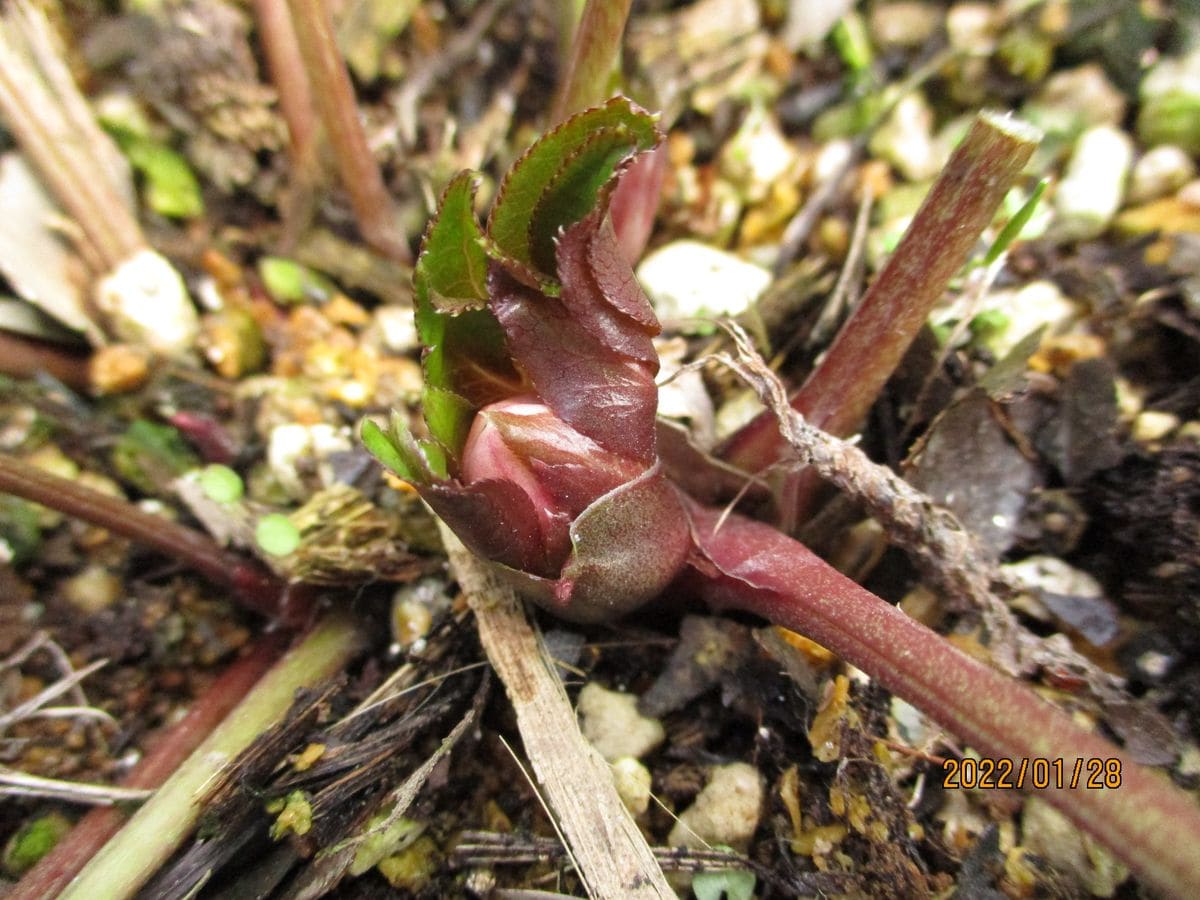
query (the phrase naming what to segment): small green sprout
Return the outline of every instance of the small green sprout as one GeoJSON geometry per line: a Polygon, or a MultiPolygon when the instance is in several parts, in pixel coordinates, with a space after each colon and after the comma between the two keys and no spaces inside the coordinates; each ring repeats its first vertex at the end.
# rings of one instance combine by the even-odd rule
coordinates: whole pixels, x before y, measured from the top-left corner
{"type": "Polygon", "coordinates": [[[260,549],[271,556],[285,556],[295,551],[300,543],[300,533],[297,527],[287,516],[277,513],[271,513],[262,517],[256,526],[255,539],[260,549]]]}
{"type": "Polygon", "coordinates": [[[226,505],[235,503],[242,498],[244,491],[244,485],[242,479],[234,470],[227,466],[219,464],[212,464],[205,467],[199,475],[199,483],[206,496],[212,501],[226,505]]]}

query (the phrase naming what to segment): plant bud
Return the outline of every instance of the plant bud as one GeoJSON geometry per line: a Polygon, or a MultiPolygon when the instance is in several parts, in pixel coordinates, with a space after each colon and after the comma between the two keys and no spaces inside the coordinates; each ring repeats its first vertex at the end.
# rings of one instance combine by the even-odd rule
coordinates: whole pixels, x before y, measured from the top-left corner
{"type": "Polygon", "coordinates": [[[569,526],[594,500],[640,475],[647,468],[643,463],[612,453],[559,419],[546,405],[529,395],[493,403],[476,415],[464,448],[461,465],[461,479],[468,485],[491,479],[512,482],[528,496],[536,513],[551,564],[561,566],[570,550],[569,526]]]}

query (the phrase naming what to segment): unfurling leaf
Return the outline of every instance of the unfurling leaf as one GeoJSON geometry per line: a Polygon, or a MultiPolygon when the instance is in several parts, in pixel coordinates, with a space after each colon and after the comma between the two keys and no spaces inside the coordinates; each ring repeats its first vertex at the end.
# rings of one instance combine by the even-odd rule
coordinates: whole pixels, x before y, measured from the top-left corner
{"type": "MultiPolygon", "coordinates": [[[[559,229],[571,224],[596,204],[597,193],[612,177],[622,163],[638,153],[653,148],[661,138],[653,116],[623,97],[616,97],[602,105],[575,115],[536,142],[512,167],[502,182],[488,224],[488,235],[499,257],[527,266],[550,262],[548,250],[559,229]]],[[[541,274],[553,277],[553,271],[543,269],[541,274]]]]}
{"type": "Polygon", "coordinates": [[[452,179],[443,193],[437,214],[428,227],[414,272],[414,284],[418,294],[440,312],[459,312],[469,309],[481,309],[486,306],[487,296],[485,282],[487,257],[483,247],[483,235],[473,210],[479,176],[465,170],[452,179]]]}
{"type": "Polygon", "coordinates": [[[500,565],[529,592],[564,616],[595,621],[625,612],[662,591],[685,563],[691,536],[678,495],[656,464],[655,433],[657,356],[651,339],[660,328],[607,215],[616,179],[637,155],[660,141],[654,118],[621,97],[607,104],[574,117],[536,143],[505,177],[485,235],[474,216],[474,176],[465,172],[451,181],[427,233],[414,274],[417,331],[424,346],[424,416],[429,438],[417,440],[398,416],[387,432],[370,422],[363,424],[363,443],[379,460],[406,479],[474,552],[500,565]]]}

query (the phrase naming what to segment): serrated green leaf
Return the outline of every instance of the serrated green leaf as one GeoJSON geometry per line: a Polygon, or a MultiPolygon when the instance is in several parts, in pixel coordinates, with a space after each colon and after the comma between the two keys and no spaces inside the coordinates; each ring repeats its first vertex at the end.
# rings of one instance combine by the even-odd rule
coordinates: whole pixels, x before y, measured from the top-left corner
{"type": "Polygon", "coordinates": [[[448,461],[446,451],[438,442],[424,438],[418,444],[428,469],[439,481],[448,478],[448,461]]]}
{"type": "Polygon", "coordinates": [[[420,340],[425,349],[423,364],[425,384],[458,394],[477,408],[488,402],[510,394],[520,386],[520,379],[515,373],[508,355],[504,335],[493,315],[487,310],[473,310],[454,315],[437,312],[429,302],[418,296],[415,320],[420,340]]]}
{"type": "Polygon", "coordinates": [[[564,160],[547,184],[532,212],[529,227],[529,248],[534,265],[543,272],[556,272],[555,239],[560,229],[579,221],[596,206],[599,191],[611,179],[618,167],[637,151],[636,138],[626,126],[619,126],[595,131],[585,143],[564,160]]]}
{"type": "MultiPolygon", "coordinates": [[[[458,458],[466,441],[475,410],[474,406],[463,397],[451,391],[427,384],[423,392],[422,399],[425,420],[431,434],[452,457],[458,458]]],[[[444,478],[446,466],[444,459],[442,465],[444,478]]],[[[431,465],[436,471],[438,467],[431,461],[431,465]]]]}
{"type": "Polygon", "coordinates": [[[427,300],[432,308],[440,312],[456,312],[479,309],[487,304],[486,281],[487,257],[482,245],[483,235],[474,212],[474,203],[478,180],[476,172],[464,171],[453,178],[444,192],[436,215],[428,228],[414,272],[414,284],[417,294],[427,300]]]}
{"type": "Polygon", "coordinates": [[[534,289],[550,297],[556,297],[561,294],[562,286],[556,279],[538,270],[532,263],[528,264],[519,261],[509,256],[492,240],[485,238],[484,247],[490,258],[500,264],[515,278],[521,283],[534,289]]]}
{"type": "MultiPolygon", "coordinates": [[[[657,144],[659,137],[654,118],[625,97],[616,97],[601,106],[590,109],[570,118],[537,141],[512,167],[503,180],[488,223],[488,235],[500,252],[519,263],[532,264],[530,229],[535,210],[566,160],[595,140],[595,133],[626,128],[631,153],[651,148],[657,144]]],[[[588,200],[585,211],[595,202],[594,193],[588,200]]]]}
{"type": "Polygon", "coordinates": [[[363,421],[360,431],[360,438],[365,448],[384,466],[406,480],[411,481],[416,481],[417,477],[409,468],[403,456],[385,432],[373,421],[368,419],[363,421]]]}
{"type": "Polygon", "coordinates": [[[360,436],[365,448],[384,465],[405,480],[415,484],[425,484],[439,476],[434,472],[403,418],[393,411],[389,428],[386,432],[371,420],[364,420],[360,430],[360,436]]]}

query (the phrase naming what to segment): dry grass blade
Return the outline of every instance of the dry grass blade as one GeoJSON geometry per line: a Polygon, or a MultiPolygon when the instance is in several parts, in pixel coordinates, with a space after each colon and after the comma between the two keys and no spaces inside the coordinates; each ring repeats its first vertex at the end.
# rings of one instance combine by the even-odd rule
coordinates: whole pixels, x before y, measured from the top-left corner
{"type": "Polygon", "coordinates": [[[674,897],[648,844],[618,797],[608,767],[581,734],[576,718],[544,645],[512,589],[501,582],[489,568],[466,549],[444,524],[440,530],[456,577],[476,615],[480,639],[512,702],[527,756],[583,876],[595,897],[625,900],[674,897]]]}
{"type": "Polygon", "coordinates": [[[366,841],[374,836],[387,833],[404,816],[438,764],[443,761],[468,730],[477,722],[487,691],[486,678],[476,697],[476,701],[427,759],[376,805],[378,809],[391,809],[383,820],[323,854],[304,878],[300,880],[287,896],[288,900],[315,900],[331,891],[347,874],[359,877],[376,861],[360,859],[361,849],[366,841]]]}
{"type": "Polygon", "coordinates": [[[142,802],[154,794],[153,790],[66,781],[30,775],[0,766],[0,796],[36,797],[88,805],[109,806],[117,803],[142,802]]]}
{"type": "MultiPolygon", "coordinates": [[[[45,705],[71,691],[90,675],[107,664],[107,658],[96,661],[81,669],[72,672],[6,713],[0,715],[0,733],[13,724],[47,710],[42,709],[45,705]]],[[[110,722],[113,720],[101,711],[86,708],[89,714],[110,722]]]]}
{"type": "Polygon", "coordinates": [[[72,79],[45,17],[26,3],[11,3],[0,25],[0,108],[7,124],[49,188],[80,229],[79,251],[98,275],[109,272],[146,245],[120,184],[120,156],[115,146],[94,122],[86,103],[72,79]]]}

